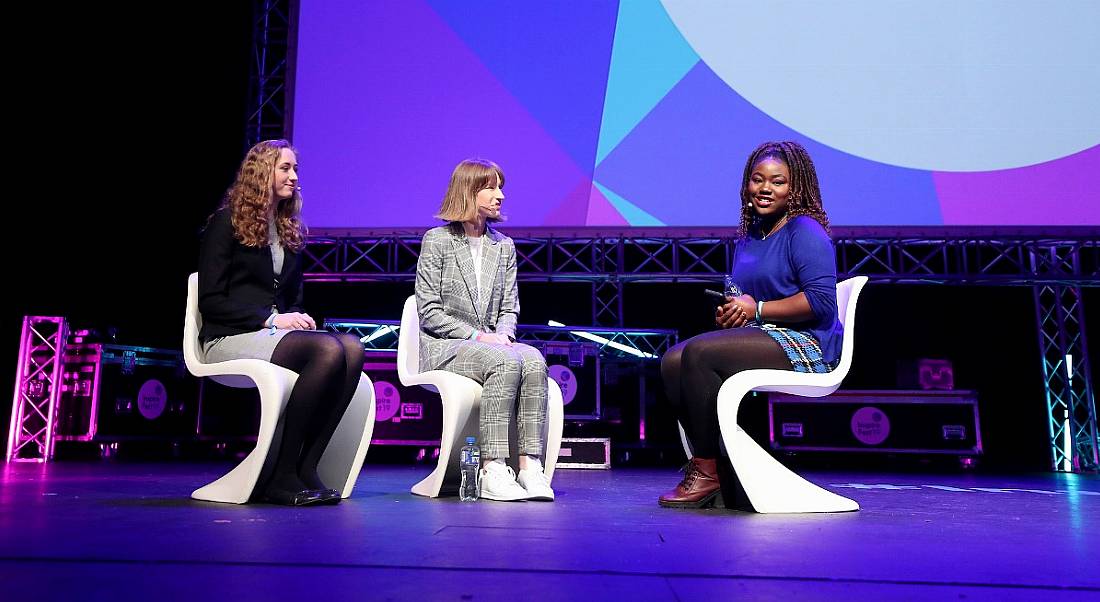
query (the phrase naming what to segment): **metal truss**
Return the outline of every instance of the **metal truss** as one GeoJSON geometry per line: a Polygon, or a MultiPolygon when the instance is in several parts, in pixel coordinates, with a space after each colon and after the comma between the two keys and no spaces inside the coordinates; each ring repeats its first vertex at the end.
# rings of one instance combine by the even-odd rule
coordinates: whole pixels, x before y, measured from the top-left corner
{"type": "MultiPolygon", "coordinates": [[[[1100,286],[1100,228],[1066,228],[1055,234],[1040,229],[906,228],[833,228],[839,274],[843,277],[865,275],[879,282],[1033,286],[1037,284],[1059,284],[1069,286],[1100,286]],[[1036,253],[1062,258],[1059,262],[1034,262],[1036,253]]],[[[524,281],[587,281],[604,287],[592,315],[616,321],[622,316],[621,283],[644,281],[660,282],[695,281],[719,282],[732,267],[737,233],[733,229],[641,228],[611,229],[586,228],[560,229],[505,228],[516,244],[519,278],[524,281]]],[[[306,278],[312,281],[403,281],[413,279],[423,229],[349,230],[326,229],[311,236],[306,253],[306,278]]]]}
{"type": "Polygon", "coordinates": [[[1054,229],[1025,228],[1007,229],[942,228],[937,231],[925,231],[915,228],[897,228],[893,234],[870,228],[837,228],[838,272],[849,275],[866,275],[877,281],[971,285],[1007,285],[1034,286],[1042,284],[1059,284],[1069,286],[1100,286],[1100,227],[1075,227],[1054,229]],[[1061,261],[1034,261],[1037,255],[1061,258],[1061,261]]]}
{"type": "MultiPolygon", "coordinates": [[[[1100,228],[1067,228],[1055,235],[1038,229],[908,228],[834,228],[839,276],[865,275],[878,282],[933,284],[1035,286],[1039,285],[1100,286],[1100,228]],[[1033,261],[1036,256],[1058,257],[1059,261],[1033,261]]],[[[517,245],[518,278],[522,281],[580,281],[592,284],[591,311],[593,325],[623,327],[623,285],[633,282],[720,282],[733,265],[737,231],[731,229],[643,228],[615,229],[521,229],[507,230],[517,245]]],[[[306,251],[306,279],[312,281],[408,281],[414,278],[422,230],[399,229],[395,230],[326,230],[311,238],[306,251]]]]}
{"type": "Polygon", "coordinates": [[[246,149],[261,140],[285,138],[290,129],[290,121],[293,84],[294,42],[296,38],[297,4],[294,0],[254,0],[252,16],[253,22],[253,39],[246,123],[246,149]]]}
{"type": "MultiPolygon", "coordinates": [[[[1081,287],[1058,284],[1041,284],[1033,287],[1038,328],[1038,334],[1048,412],[1049,436],[1054,470],[1073,471],[1096,471],[1098,466],[1098,437],[1094,391],[1092,385],[1084,324],[1084,312],[1081,287]]],[[[1074,272],[1078,267],[1072,264],[1080,258],[1057,247],[1034,252],[1031,257],[1034,272],[1074,272]]]]}
{"type": "Polygon", "coordinates": [[[54,450],[54,428],[55,413],[61,393],[63,353],[68,327],[64,317],[25,316],[22,328],[6,457],[7,461],[22,461],[45,462],[52,458],[54,450]]]}

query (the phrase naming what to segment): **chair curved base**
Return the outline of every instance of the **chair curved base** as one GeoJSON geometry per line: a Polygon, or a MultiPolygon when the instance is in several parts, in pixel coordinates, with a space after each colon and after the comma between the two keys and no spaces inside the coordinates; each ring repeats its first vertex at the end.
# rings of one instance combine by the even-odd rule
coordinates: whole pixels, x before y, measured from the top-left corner
{"type": "MultiPolygon", "coordinates": [[[[261,404],[260,427],[255,448],[235,467],[219,479],[194,491],[190,496],[197,500],[226,503],[245,504],[251,499],[266,461],[278,445],[274,442],[279,431],[279,422],[298,376],[295,372],[263,361],[261,373],[242,375],[234,381],[234,386],[240,386],[246,377],[259,389],[261,404]]],[[[322,481],[338,489],[344,499],[349,497],[360,473],[373,434],[375,409],[373,384],[367,375],[362,374],[356,391],[318,465],[318,473],[322,481]]]]}
{"type": "Polygon", "coordinates": [[[858,511],[860,506],[855,501],[828,491],[806,480],[785,467],[764,450],[744,431],[738,428],[731,436],[723,436],[734,472],[754,511],[761,513],[818,513],[858,511]]]}
{"type": "Polygon", "coordinates": [[[546,441],[543,460],[544,473],[551,482],[555,473],[556,465],[560,451],[564,420],[564,405],[563,396],[559,385],[552,379],[548,379],[548,388],[546,432],[544,439],[546,441]]]}
{"type": "Polygon", "coordinates": [[[436,467],[429,475],[411,488],[412,494],[429,497],[438,497],[446,482],[457,487],[460,469],[458,455],[462,445],[455,446],[456,442],[463,442],[467,436],[479,437],[479,412],[482,387],[472,379],[441,370],[433,370],[416,375],[416,384],[436,389],[441,396],[443,413],[439,457],[436,467]]]}
{"type": "MultiPolygon", "coordinates": [[[[270,451],[279,421],[298,376],[295,372],[263,361],[263,369],[240,375],[252,380],[259,391],[260,401],[260,424],[255,447],[239,464],[219,479],[194,491],[191,495],[193,499],[206,501],[239,504],[247,503],[251,497],[270,451]]],[[[249,360],[232,360],[238,363],[249,360]]],[[[260,364],[260,360],[251,360],[260,364]]]]}
{"type": "MultiPolygon", "coordinates": [[[[722,438],[734,472],[753,510],[760,513],[815,513],[857,511],[860,507],[855,501],[828,491],[800,477],[766,452],[736,423],[737,413],[742,399],[752,389],[762,390],[775,389],[761,382],[775,382],[770,370],[755,370],[740,373],[726,380],[718,394],[718,416],[722,438]]],[[[824,395],[830,392],[826,387],[818,391],[801,391],[805,395],[824,395]]]]}
{"type": "Polygon", "coordinates": [[[360,474],[373,434],[376,410],[374,384],[366,374],[361,374],[358,386],[318,465],[318,474],[322,482],[340,491],[342,499],[349,497],[360,474]]]}

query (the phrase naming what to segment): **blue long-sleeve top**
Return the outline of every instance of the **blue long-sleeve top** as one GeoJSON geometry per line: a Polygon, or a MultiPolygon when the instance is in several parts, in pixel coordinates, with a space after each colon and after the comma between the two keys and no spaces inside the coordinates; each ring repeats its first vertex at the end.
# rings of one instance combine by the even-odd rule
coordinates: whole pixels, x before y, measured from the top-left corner
{"type": "MultiPolygon", "coordinates": [[[[771,301],[786,298],[804,291],[814,316],[805,322],[780,324],[812,335],[820,344],[825,362],[834,363],[840,358],[844,328],[839,320],[836,296],[836,266],[835,251],[831,240],[821,225],[811,217],[803,215],[794,218],[772,235],[762,239],[758,231],[752,231],[743,239],[737,243],[732,274],[734,281],[747,293],[758,301],[771,301]]],[[[763,318],[767,321],[766,307],[763,318]]]]}

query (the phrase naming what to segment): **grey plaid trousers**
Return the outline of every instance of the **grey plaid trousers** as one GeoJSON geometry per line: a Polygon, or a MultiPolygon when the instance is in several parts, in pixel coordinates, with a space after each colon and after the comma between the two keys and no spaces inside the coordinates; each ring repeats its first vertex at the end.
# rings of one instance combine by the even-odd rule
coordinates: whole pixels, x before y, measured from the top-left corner
{"type": "Polygon", "coordinates": [[[547,365],[541,353],[533,347],[518,342],[510,346],[472,341],[458,341],[454,359],[437,368],[468,377],[483,385],[480,409],[481,458],[509,458],[509,426],[514,407],[518,406],[517,424],[518,438],[518,455],[542,456],[543,450],[542,436],[545,422],[547,395],[547,365]]]}

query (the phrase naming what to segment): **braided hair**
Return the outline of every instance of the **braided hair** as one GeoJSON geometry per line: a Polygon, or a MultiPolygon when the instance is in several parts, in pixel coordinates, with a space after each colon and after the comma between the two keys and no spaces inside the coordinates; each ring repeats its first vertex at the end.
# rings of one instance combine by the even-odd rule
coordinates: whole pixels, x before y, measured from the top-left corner
{"type": "Polygon", "coordinates": [[[753,210],[748,190],[749,181],[754,167],[766,158],[772,158],[785,164],[790,172],[790,194],[787,207],[788,219],[803,215],[808,215],[821,224],[828,234],[829,228],[828,217],[823,207],[817,175],[814,165],[806,149],[797,142],[786,141],[784,142],[766,142],[755,149],[749,156],[745,166],[740,192],[741,200],[741,212],[740,235],[747,236],[750,228],[758,218],[753,210]]]}

